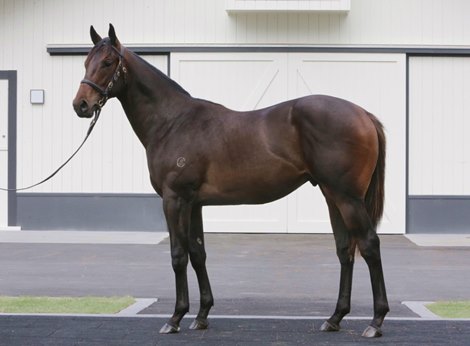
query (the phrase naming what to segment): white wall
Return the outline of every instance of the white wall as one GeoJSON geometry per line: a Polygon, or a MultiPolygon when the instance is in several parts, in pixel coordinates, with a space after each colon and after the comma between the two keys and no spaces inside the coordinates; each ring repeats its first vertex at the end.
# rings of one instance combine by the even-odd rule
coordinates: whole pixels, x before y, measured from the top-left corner
{"type": "MultiPolygon", "coordinates": [[[[40,83],[28,84],[27,77],[19,79],[18,86],[19,90],[17,168],[17,186],[29,185],[46,177],[70,156],[84,138],[90,121],[78,118],[72,108],[72,102],[84,73],[84,56],[54,56],[46,60],[43,72],[51,74],[40,83]],[[29,87],[46,89],[45,105],[31,105],[29,101],[29,87]]],[[[91,137],[82,150],[58,176],[48,182],[28,191],[35,192],[151,192],[144,149],[134,134],[122,109],[120,104],[116,99],[112,99],[106,105],[91,137]]],[[[166,72],[166,56],[156,56],[145,58],[166,72]]],[[[32,66],[23,66],[23,76],[33,73],[32,66]]]]}
{"type": "MultiPolygon", "coordinates": [[[[84,57],[50,56],[45,49],[49,45],[90,45],[89,25],[93,24],[104,37],[109,22],[113,23],[122,42],[129,45],[242,46],[284,45],[289,46],[315,45],[411,46],[445,46],[466,47],[470,46],[470,0],[351,0],[350,12],[344,13],[226,13],[224,0],[88,0],[78,1],[56,0],[0,0],[0,70],[18,70],[18,131],[17,138],[18,186],[27,185],[45,177],[67,157],[80,142],[89,122],[78,118],[73,113],[71,102],[84,72],[83,65],[84,57]],[[42,106],[32,106],[29,101],[29,89],[46,89],[46,103],[42,106]]],[[[464,181],[469,169],[465,149],[469,144],[461,129],[468,128],[466,97],[469,66],[466,59],[428,58],[412,58],[410,68],[410,194],[469,194],[470,186],[464,181]],[[447,114],[454,118],[454,125],[447,124],[447,114]],[[432,151],[424,143],[433,143],[432,151]],[[453,85],[454,94],[446,86],[453,85]],[[430,98],[431,105],[422,101],[430,98]],[[455,150],[448,156],[450,146],[455,150]]],[[[32,191],[38,192],[151,192],[143,150],[133,134],[118,103],[114,101],[108,104],[89,143],[64,171],[51,182],[32,191]]],[[[254,92],[251,98],[239,98],[228,101],[228,106],[239,108],[258,106],[281,101],[282,97],[275,93],[261,101],[254,92]]],[[[147,57],[152,63],[166,71],[166,57],[147,57]]],[[[278,77],[285,80],[290,78],[287,72],[278,77]]],[[[202,80],[200,88],[210,88],[202,80]]],[[[358,100],[367,107],[369,101],[358,100]]],[[[269,80],[269,70],[263,78],[269,80]]],[[[389,136],[391,141],[402,139],[389,136]]]]}
{"type": "MultiPolygon", "coordinates": [[[[167,45],[246,45],[282,44],[299,45],[305,44],[426,45],[464,45],[470,42],[470,23],[466,16],[470,11],[470,1],[419,0],[351,0],[351,9],[347,14],[317,13],[287,13],[226,14],[224,0],[143,0],[139,1],[111,0],[96,1],[36,0],[0,0],[0,70],[18,70],[18,186],[29,184],[45,176],[65,158],[79,142],[87,127],[87,122],[76,118],[71,107],[71,101],[84,71],[82,64],[85,57],[52,57],[46,51],[47,44],[89,44],[89,25],[94,24],[100,33],[105,34],[109,22],[114,23],[122,42],[132,44],[167,45]],[[46,102],[45,106],[32,106],[29,102],[29,89],[46,89],[46,102]]],[[[117,105],[108,105],[92,138],[83,151],[64,172],[52,182],[34,190],[48,192],[139,192],[150,191],[143,161],[143,155],[117,105]],[[126,153],[121,150],[131,147],[126,153]]],[[[164,69],[165,60],[155,57],[149,59],[164,69]]]]}

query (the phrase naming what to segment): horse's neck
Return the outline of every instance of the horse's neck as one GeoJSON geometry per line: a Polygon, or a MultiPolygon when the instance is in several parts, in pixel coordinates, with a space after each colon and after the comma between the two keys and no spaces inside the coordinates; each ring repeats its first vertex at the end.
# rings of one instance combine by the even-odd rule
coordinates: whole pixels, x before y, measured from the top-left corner
{"type": "Polygon", "coordinates": [[[124,93],[118,97],[131,124],[136,134],[141,142],[146,148],[150,143],[166,133],[171,124],[183,111],[192,100],[190,96],[179,90],[176,83],[170,81],[166,78],[152,70],[153,69],[131,53],[126,60],[128,63],[126,67],[128,69],[127,84],[124,93]]]}

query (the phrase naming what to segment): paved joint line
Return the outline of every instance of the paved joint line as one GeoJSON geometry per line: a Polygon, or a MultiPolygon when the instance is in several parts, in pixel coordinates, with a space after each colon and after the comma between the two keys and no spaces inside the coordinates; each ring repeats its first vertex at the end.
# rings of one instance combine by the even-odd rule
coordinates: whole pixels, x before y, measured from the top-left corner
{"type": "Polygon", "coordinates": [[[427,309],[425,305],[429,304],[434,302],[424,301],[405,301],[401,302],[411,310],[422,318],[433,319],[441,319],[441,317],[435,314],[428,309],[427,309]]]}
{"type": "Polygon", "coordinates": [[[428,247],[470,247],[470,234],[450,234],[446,233],[444,234],[404,234],[405,237],[415,244],[419,246],[428,247]]]}
{"type": "Polygon", "coordinates": [[[156,298],[137,298],[135,299],[135,303],[117,313],[117,315],[121,316],[125,316],[127,317],[136,315],[151,305],[157,302],[159,300],[156,298]]]}
{"type": "MultiPolygon", "coordinates": [[[[45,314],[33,313],[0,313],[0,317],[5,316],[9,317],[13,316],[32,317],[60,317],[81,318],[79,317],[88,318],[161,318],[166,319],[172,316],[169,314],[138,314],[130,315],[108,314],[57,314],[49,313],[45,314]]],[[[210,315],[209,318],[215,320],[219,319],[250,320],[323,320],[327,319],[331,316],[285,316],[255,315],[210,315]]],[[[387,317],[384,321],[435,321],[439,322],[452,321],[461,321],[470,322],[470,318],[441,318],[437,319],[435,318],[413,317],[387,317]]],[[[371,317],[349,316],[351,317],[345,317],[344,320],[357,320],[370,321],[371,317]]],[[[185,318],[195,318],[197,315],[186,315],[185,318]]]]}
{"type": "Polygon", "coordinates": [[[121,244],[125,245],[129,244],[134,245],[155,245],[160,243],[168,237],[168,232],[130,232],[118,231],[114,232],[110,231],[0,231],[0,243],[28,243],[39,244],[43,243],[52,244],[114,244],[118,245],[121,244]]]}

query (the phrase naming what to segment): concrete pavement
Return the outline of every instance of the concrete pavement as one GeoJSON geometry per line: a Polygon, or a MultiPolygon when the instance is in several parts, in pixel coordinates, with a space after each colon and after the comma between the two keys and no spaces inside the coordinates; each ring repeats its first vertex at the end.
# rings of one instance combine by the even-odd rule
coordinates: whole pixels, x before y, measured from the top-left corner
{"type": "MultiPolygon", "coordinates": [[[[335,343],[347,335],[354,342],[356,333],[360,334],[372,313],[372,300],[369,276],[364,260],[358,258],[355,266],[351,316],[362,320],[350,320],[355,332],[346,332],[340,336],[325,336],[314,329],[307,328],[297,333],[299,326],[311,325],[311,318],[329,316],[335,307],[339,279],[339,265],[335,253],[334,241],[331,235],[268,235],[206,234],[206,247],[208,255],[208,270],[215,298],[212,316],[226,316],[211,323],[219,328],[196,335],[198,341],[209,335],[209,343],[228,334],[235,335],[239,331],[240,340],[247,340],[242,336],[247,328],[254,335],[258,331],[270,340],[273,326],[285,325],[286,334],[278,334],[279,344],[296,334],[300,343],[315,335],[315,340],[335,343]],[[230,320],[230,316],[274,316],[287,317],[272,324],[273,320],[260,318],[253,321],[237,319],[230,320]]],[[[157,340],[168,340],[154,337],[162,321],[162,317],[171,313],[174,305],[174,282],[169,251],[169,241],[167,238],[157,244],[96,244],[0,243],[0,295],[17,295],[79,296],[90,295],[129,295],[146,298],[158,298],[157,302],[139,314],[152,317],[141,323],[153,325],[146,335],[157,340]]],[[[405,301],[424,301],[470,299],[470,247],[420,247],[402,236],[381,236],[384,270],[391,310],[384,331],[385,335],[396,341],[401,328],[414,333],[413,327],[402,321],[393,321],[393,317],[414,319],[419,316],[401,303],[405,301]]],[[[197,313],[199,291],[192,268],[188,268],[190,285],[191,313],[197,313]]],[[[16,323],[18,333],[23,333],[22,318],[1,316],[0,329],[5,332],[5,326],[16,323]]],[[[58,324],[54,317],[24,317],[25,324],[58,324]]],[[[112,328],[123,328],[133,335],[135,323],[130,321],[125,328],[116,320],[109,321],[105,319],[102,324],[112,328]]],[[[195,337],[186,331],[170,341],[175,344],[195,337]]],[[[79,320],[69,317],[64,330],[80,328],[79,320]]],[[[462,321],[456,328],[465,335],[469,322],[462,321]]],[[[83,318],[83,323],[97,323],[95,319],[83,318]]],[[[84,345],[95,339],[83,336],[84,345]]],[[[444,326],[452,337],[454,327],[444,326]]],[[[412,326],[426,329],[424,323],[412,326]]],[[[95,330],[98,341],[102,332],[95,330]]],[[[428,334],[436,328],[431,325],[428,334]]],[[[70,339],[79,344],[79,339],[70,339]]],[[[48,344],[47,338],[41,340],[48,344]]]]}

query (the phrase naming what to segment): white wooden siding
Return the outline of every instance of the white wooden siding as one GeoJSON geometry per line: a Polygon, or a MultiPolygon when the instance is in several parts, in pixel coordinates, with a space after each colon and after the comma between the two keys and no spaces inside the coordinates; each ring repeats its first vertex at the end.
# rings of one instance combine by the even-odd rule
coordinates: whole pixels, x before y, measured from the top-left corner
{"type": "Polygon", "coordinates": [[[409,195],[470,195],[470,136],[468,135],[470,127],[470,58],[444,57],[411,57],[409,71],[410,87],[409,142],[409,195]]]}
{"type": "Polygon", "coordinates": [[[15,66],[23,60],[31,61],[31,56],[23,57],[23,52],[34,52],[35,59],[44,59],[44,45],[49,44],[89,44],[88,28],[93,23],[100,33],[105,33],[109,21],[114,24],[124,43],[159,44],[323,44],[448,45],[469,45],[470,23],[467,16],[470,12],[470,1],[464,0],[351,0],[351,10],[346,14],[324,13],[280,13],[226,14],[224,0],[100,0],[67,1],[63,0],[0,0],[0,43],[3,49],[0,53],[0,67],[15,66]]]}
{"type": "MultiPolygon", "coordinates": [[[[32,65],[25,65],[19,73],[18,84],[19,95],[17,147],[18,186],[26,186],[45,178],[70,156],[83,139],[89,124],[89,120],[78,118],[72,109],[72,102],[85,71],[83,66],[84,56],[57,56],[46,59],[41,73],[48,76],[43,79],[31,77],[35,74],[32,65]],[[30,105],[29,100],[29,88],[44,88],[46,92],[45,105],[30,105]]],[[[104,193],[151,192],[144,149],[133,132],[119,102],[112,98],[106,105],[92,135],[82,150],[59,175],[50,181],[31,190],[33,192],[99,192],[104,193]]],[[[151,56],[145,58],[163,71],[167,70],[167,56],[151,56]]]]}
{"type": "MultiPolygon", "coordinates": [[[[406,131],[405,86],[406,70],[404,54],[328,54],[264,53],[251,54],[241,53],[180,53],[171,55],[171,75],[195,96],[215,101],[239,110],[251,110],[271,105],[289,99],[312,94],[327,94],[345,98],[357,103],[378,116],[385,126],[388,140],[386,183],[386,203],[383,221],[378,231],[384,233],[405,233],[405,184],[406,131]]],[[[204,208],[206,230],[220,232],[261,232],[326,233],[331,231],[327,206],[319,189],[306,184],[287,197],[275,202],[260,206],[243,206],[209,207],[204,208]]]]}

